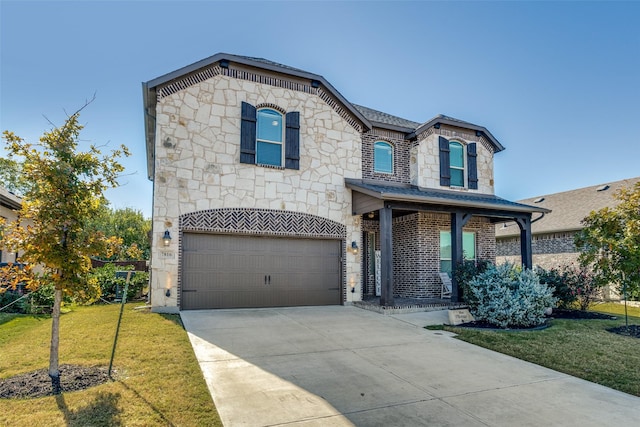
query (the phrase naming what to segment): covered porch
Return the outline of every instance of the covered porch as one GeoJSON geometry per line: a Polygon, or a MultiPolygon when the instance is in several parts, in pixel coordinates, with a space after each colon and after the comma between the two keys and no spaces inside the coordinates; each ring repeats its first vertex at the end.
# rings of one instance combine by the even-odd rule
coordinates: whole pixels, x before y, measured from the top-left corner
{"type": "MultiPolygon", "coordinates": [[[[531,235],[532,213],[544,214],[549,210],[508,201],[493,195],[451,190],[425,189],[413,186],[361,180],[346,179],[346,186],[352,190],[353,215],[363,215],[367,222],[375,225],[379,238],[376,246],[379,250],[379,279],[380,283],[379,306],[394,307],[398,297],[397,280],[394,276],[400,273],[397,269],[397,263],[408,255],[404,252],[396,256],[396,268],[394,268],[394,222],[397,226],[403,219],[411,214],[420,227],[430,227],[437,222],[434,227],[446,228],[450,233],[452,290],[449,304],[461,303],[461,292],[455,277],[455,268],[463,262],[463,230],[473,218],[490,226],[490,234],[484,233],[485,245],[491,245],[492,251],[487,252],[489,258],[495,258],[495,238],[493,227],[496,222],[515,221],[520,228],[521,256],[522,265],[526,268],[532,268],[531,235]],[[437,214],[439,222],[435,220],[431,214],[437,214]]],[[[395,242],[404,246],[406,240],[415,241],[419,248],[414,268],[420,269],[424,276],[432,277],[440,271],[439,251],[435,249],[441,246],[435,234],[408,233],[403,236],[396,232],[395,242]]],[[[365,251],[371,243],[365,238],[365,251]]],[[[367,266],[363,266],[363,271],[367,272],[367,266]]]]}

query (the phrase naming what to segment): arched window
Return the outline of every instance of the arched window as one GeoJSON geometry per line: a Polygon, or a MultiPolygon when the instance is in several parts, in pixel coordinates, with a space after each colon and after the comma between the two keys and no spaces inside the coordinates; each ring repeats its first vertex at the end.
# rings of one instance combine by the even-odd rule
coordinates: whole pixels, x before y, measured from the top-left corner
{"type": "Polygon", "coordinates": [[[374,171],[380,173],[393,173],[393,147],[390,143],[383,141],[377,141],[374,145],[374,171]]]}
{"type": "Polygon", "coordinates": [[[464,187],[464,148],[462,144],[458,142],[453,141],[449,143],[450,171],[450,175],[451,181],[449,185],[459,187],[464,187]]]}
{"type": "Polygon", "coordinates": [[[283,115],[276,111],[271,109],[262,109],[257,111],[256,163],[265,165],[282,166],[283,152],[283,115]]]}

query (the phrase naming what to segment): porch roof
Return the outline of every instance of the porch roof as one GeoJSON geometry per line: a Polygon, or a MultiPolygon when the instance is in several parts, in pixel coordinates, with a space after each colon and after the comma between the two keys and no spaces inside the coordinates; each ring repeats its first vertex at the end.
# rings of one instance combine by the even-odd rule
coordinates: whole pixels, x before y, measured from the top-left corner
{"type": "Polygon", "coordinates": [[[436,210],[444,210],[449,207],[465,210],[485,210],[503,214],[514,213],[547,213],[552,211],[545,208],[510,201],[491,194],[484,194],[447,190],[423,188],[411,185],[393,184],[346,178],[345,185],[359,195],[354,194],[353,203],[353,213],[358,215],[380,209],[385,202],[395,202],[412,203],[432,206],[436,210]]]}

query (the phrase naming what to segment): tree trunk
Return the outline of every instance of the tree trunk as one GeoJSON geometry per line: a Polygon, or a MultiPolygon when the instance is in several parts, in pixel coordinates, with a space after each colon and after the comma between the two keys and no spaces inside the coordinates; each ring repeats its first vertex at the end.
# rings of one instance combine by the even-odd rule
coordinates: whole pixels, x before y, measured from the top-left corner
{"type": "Polygon", "coordinates": [[[52,314],[52,329],[50,351],[49,369],[48,372],[52,382],[52,390],[55,395],[61,394],[60,374],[59,367],[59,333],[60,317],[62,297],[62,290],[56,286],[54,297],[54,302],[52,314]]]}

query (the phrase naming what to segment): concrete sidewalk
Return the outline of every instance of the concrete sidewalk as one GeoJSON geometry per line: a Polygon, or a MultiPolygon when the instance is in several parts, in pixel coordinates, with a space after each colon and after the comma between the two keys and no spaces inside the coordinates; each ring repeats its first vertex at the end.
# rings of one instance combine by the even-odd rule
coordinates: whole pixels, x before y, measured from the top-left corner
{"type": "Polygon", "coordinates": [[[538,426],[542,425],[571,426],[638,425],[640,421],[640,398],[626,394],[457,340],[449,332],[425,330],[424,325],[442,323],[446,312],[427,312],[387,316],[347,306],[264,309],[182,311],[181,315],[224,426],[422,426],[538,426]]]}

